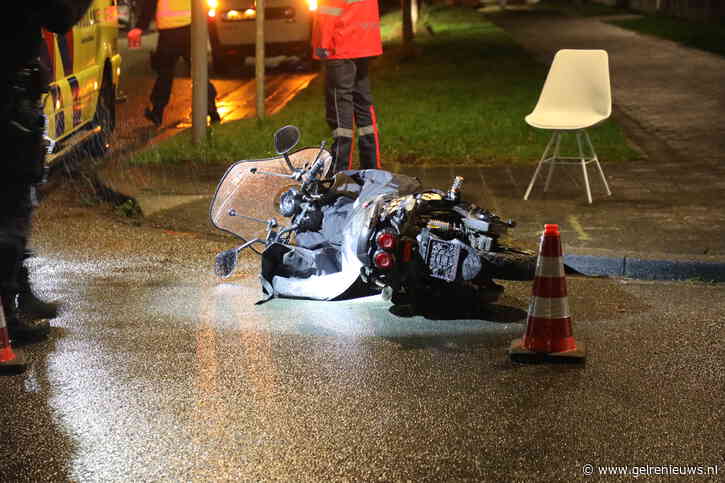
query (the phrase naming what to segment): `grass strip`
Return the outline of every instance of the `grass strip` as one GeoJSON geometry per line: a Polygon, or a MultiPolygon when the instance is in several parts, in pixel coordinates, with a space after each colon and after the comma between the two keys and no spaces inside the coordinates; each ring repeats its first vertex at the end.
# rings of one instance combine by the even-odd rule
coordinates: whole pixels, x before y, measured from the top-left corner
{"type": "MultiPolygon", "coordinates": [[[[507,163],[533,163],[538,161],[550,134],[533,128],[525,124],[524,117],[534,108],[548,68],[538,63],[503,31],[474,9],[436,5],[423,13],[413,53],[400,44],[400,11],[387,14],[381,19],[386,52],[371,64],[371,79],[379,122],[383,165],[389,167],[393,163],[434,166],[459,165],[489,165],[507,163]]],[[[280,112],[262,121],[251,119],[237,121],[213,128],[207,142],[199,146],[192,145],[188,131],[134,155],[132,163],[199,162],[229,163],[234,160],[272,156],[272,134],[276,128],[292,123],[302,129],[304,145],[316,145],[331,134],[324,117],[324,79],[320,76],[280,112]]],[[[628,146],[618,125],[610,120],[589,131],[602,161],[619,161],[636,158],[637,154],[628,146]]]]}

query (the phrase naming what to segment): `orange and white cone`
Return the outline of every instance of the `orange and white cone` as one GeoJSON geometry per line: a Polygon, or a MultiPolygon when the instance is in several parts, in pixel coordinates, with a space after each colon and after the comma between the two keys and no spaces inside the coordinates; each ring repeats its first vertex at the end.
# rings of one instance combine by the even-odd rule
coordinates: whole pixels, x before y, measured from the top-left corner
{"type": "Polygon", "coordinates": [[[575,340],[573,336],[569,307],[560,236],[558,225],[546,223],[540,246],[533,289],[528,314],[527,328],[523,337],[512,342],[509,353],[513,360],[538,360],[545,359],[582,361],[586,354],[584,344],[575,340]]]}
{"type": "Polygon", "coordinates": [[[4,311],[2,306],[2,302],[0,302],[0,372],[7,371],[19,372],[25,369],[27,365],[24,354],[18,350],[13,351],[10,341],[8,333],[4,311]]]}

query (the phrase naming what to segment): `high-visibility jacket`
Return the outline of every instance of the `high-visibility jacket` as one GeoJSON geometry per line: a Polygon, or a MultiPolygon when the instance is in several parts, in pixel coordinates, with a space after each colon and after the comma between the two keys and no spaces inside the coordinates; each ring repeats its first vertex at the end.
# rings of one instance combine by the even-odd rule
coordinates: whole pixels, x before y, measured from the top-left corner
{"type": "Polygon", "coordinates": [[[156,22],[157,28],[162,30],[183,27],[191,24],[191,0],[158,0],[156,11],[156,22]]]}
{"type": "Polygon", "coordinates": [[[312,37],[313,56],[317,59],[347,59],[376,56],[382,54],[382,45],[380,33],[380,21],[377,0],[320,0],[316,11],[312,37]]]}

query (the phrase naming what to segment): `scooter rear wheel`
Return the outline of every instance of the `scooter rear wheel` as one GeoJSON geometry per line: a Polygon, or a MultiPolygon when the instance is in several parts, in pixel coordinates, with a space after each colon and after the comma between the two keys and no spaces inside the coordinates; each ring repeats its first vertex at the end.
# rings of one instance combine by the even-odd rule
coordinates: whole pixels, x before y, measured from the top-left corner
{"type": "Polygon", "coordinates": [[[483,267],[481,272],[490,278],[517,281],[529,281],[534,279],[536,266],[537,257],[535,253],[529,250],[518,248],[505,246],[501,246],[499,250],[495,252],[484,252],[480,254],[483,267]]]}

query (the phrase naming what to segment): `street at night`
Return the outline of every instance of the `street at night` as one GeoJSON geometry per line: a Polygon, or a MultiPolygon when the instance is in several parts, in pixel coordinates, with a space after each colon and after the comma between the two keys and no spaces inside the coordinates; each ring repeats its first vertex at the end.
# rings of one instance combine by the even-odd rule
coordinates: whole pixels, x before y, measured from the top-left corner
{"type": "MultiPolygon", "coordinates": [[[[611,198],[592,177],[594,203],[586,202],[580,167],[555,180],[551,191],[522,200],[535,163],[444,165],[406,162],[405,156],[382,165],[445,192],[456,175],[464,177],[463,198],[517,222],[510,232],[518,245],[537,251],[547,224],[559,224],[566,270],[564,292],[575,340],[587,345],[585,360],[521,362],[510,357],[511,342],[526,334],[537,289],[531,281],[496,280],[505,290],[495,303],[463,305],[447,297],[422,307],[394,303],[382,294],[330,301],[275,297],[265,301],[260,280],[261,257],[249,250],[240,252],[234,275],[223,279],[214,274],[215,257],[240,241],[211,225],[209,208],[219,181],[233,161],[259,156],[245,151],[227,162],[129,163],[129,158],[189,132],[193,85],[186,65],[179,63],[171,101],[159,128],[143,117],[155,77],[148,61],[158,34],[144,34],[142,49],[128,49],[124,30],[117,41],[123,64],[116,108],[117,123],[107,156],[94,161],[77,151],[72,163],[55,165],[33,220],[28,265],[35,290],[42,299],[61,303],[46,340],[12,342],[30,362],[24,371],[0,373],[0,482],[70,481],[603,481],[614,479],[722,481],[725,474],[725,350],[723,326],[725,319],[725,172],[721,114],[725,104],[725,58],[638,34],[591,19],[528,12],[517,2],[507,11],[485,2],[493,20],[533,56],[548,63],[558,48],[611,48],[616,119],[629,141],[650,158],[602,164],[612,187],[611,198]],[[678,100],[676,110],[660,108],[657,98],[678,100]],[[697,113],[683,119],[686,107],[705,98],[697,113]],[[680,58],[683,66],[670,75],[666,66],[680,58]],[[663,92],[644,96],[648,81],[663,92]],[[556,34],[538,37],[550,21],[556,34]],[[700,69],[690,85],[687,69],[700,69]]],[[[284,125],[284,108],[326,72],[298,59],[280,57],[268,66],[266,81],[267,114],[284,125]]],[[[221,76],[209,71],[216,89],[221,128],[255,116],[255,78],[248,67],[221,76]]],[[[284,179],[258,176],[243,212],[265,219],[284,179]]],[[[311,115],[325,124],[323,99],[311,115]]]]}
{"type": "Polygon", "coordinates": [[[379,296],[335,303],[276,299],[259,306],[258,257],[246,256],[237,276],[221,284],[211,272],[213,256],[229,244],[192,234],[129,226],[75,205],[52,209],[56,197],[40,212],[34,242],[41,256],[36,271],[42,295],[65,303],[49,341],[24,348],[35,364],[26,374],[3,377],[3,456],[1,469],[8,481],[249,480],[317,481],[326,480],[557,480],[582,478],[582,465],[716,465],[721,463],[723,362],[722,325],[725,312],[721,286],[711,284],[568,278],[575,336],[586,342],[589,354],[585,366],[515,364],[508,358],[507,347],[524,330],[531,285],[525,282],[507,283],[504,299],[473,317],[454,313],[399,316],[379,296]]]}

